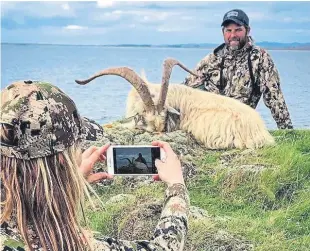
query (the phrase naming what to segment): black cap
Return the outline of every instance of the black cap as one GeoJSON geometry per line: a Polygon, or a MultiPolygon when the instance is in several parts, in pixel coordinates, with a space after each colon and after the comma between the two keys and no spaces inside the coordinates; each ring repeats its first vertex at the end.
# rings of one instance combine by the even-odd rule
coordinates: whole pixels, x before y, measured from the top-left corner
{"type": "Polygon", "coordinates": [[[223,22],[222,22],[221,26],[225,26],[226,23],[230,21],[234,22],[240,25],[247,26],[249,26],[249,19],[245,12],[239,9],[235,9],[226,13],[223,18],[223,22]]]}

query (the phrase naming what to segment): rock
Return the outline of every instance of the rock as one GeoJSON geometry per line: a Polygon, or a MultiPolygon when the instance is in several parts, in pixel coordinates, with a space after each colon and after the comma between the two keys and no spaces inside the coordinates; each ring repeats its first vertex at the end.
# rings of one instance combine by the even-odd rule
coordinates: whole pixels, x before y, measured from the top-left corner
{"type": "Polygon", "coordinates": [[[140,204],[138,207],[129,213],[127,217],[120,222],[120,225],[118,238],[123,239],[129,240],[144,239],[148,240],[152,238],[154,231],[160,217],[162,209],[162,202],[154,202],[150,203],[140,204]]]}
{"type": "Polygon", "coordinates": [[[232,250],[240,251],[247,250],[251,250],[253,249],[253,245],[249,244],[251,243],[244,242],[232,235],[225,231],[221,230],[218,230],[214,236],[214,242],[213,243],[217,242],[217,244],[213,246],[217,248],[212,250],[221,250],[225,251],[229,250],[234,251],[232,250]]]}
{"type": "Polygon", "coordinates": [[[115,196],[110,198],[105,204],[108,205],[122,203],[126,203],[126,202],[135,200],[135,196],[134,196],[130,194],[119,194],[115,196]]]}
{"type": "Polygon", "coordinates": [[[207,211],[198,207],[194,206],[190,206],[190,217],[192,217],[194,219],[208,218],[210,217],[207,212],[207,211]]]}
{"type": "Polygon", "coordinates": [[[200,234],[199,242],[192,240],[192,236],[193,234],[189,233],[184,250],[195,250],[216,251],[250,251],[254,249],[253,245],[249,242],[237,236],[235,236],[223,230],[217,230],[213,229],[200,234]]]}
{"type": "Polygon", "coordinates": [[[146,185],[154,182],[154,181],[151,176],[125,176],[123,177],[122,178],[122,185],[126,187],[132,188],[136,188],[142,185],[146,185]]]}

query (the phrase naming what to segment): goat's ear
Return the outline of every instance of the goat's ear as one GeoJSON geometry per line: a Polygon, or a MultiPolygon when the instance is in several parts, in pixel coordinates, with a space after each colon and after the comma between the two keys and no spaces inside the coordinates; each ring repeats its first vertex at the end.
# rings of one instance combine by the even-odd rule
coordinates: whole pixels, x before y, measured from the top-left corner
{"type": "Polygon", "coordinates": [[[175,109],[171,107],[167,107],[167,111],[165,127],[165,131],[167,132],[171,132],[177,130],[179,130],[180,126],[180,112],[175,109]]]}

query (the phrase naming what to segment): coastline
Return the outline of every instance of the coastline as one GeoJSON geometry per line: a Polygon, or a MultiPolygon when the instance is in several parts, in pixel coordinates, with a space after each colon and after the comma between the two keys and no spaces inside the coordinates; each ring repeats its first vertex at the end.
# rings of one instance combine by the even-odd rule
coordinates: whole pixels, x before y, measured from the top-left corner
{"type": "MultiPolygon", "coordinates": [[[[54,44],[32,43],[10,43],[2,42],[0,46],[6,45],[10,45],[27,46],[31,45],[46,46],[83,46],[88,47],[92,46],[112,48],[167,48],[171,49],[175,48],[180,49],[207,49],[212,50],[218,46],[218,44],[175,44],[167,45],[163,44],[163,45],[140,44],[120,44],[112,45],[114,44],[109,45],[93,44],[54,44]]],[[[276,43],[275,44],[268,42],[257,42],[256,45],[268,50],[279,50],[310,51],[310,43],[290,43],[286,44],[276,43]]]]}

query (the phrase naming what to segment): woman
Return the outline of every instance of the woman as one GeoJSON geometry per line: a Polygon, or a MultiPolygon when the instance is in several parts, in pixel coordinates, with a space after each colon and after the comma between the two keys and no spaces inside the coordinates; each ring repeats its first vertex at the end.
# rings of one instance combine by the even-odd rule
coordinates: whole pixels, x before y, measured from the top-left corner
{"type": "Polygon", "coordinates": [[[85,195],[88,196],[89,183],[113,177],[105,172],[93,174],[92,169],[96,162],[105,160],[105,154],[110,144],[98,148],[92,146],[82,154],[80,147],[81,139],[96,140],[102,133],[102,128],[86,118],[81,118],[73,101],[57,87],[47,83],[28,81],[12,83],[1,92],[1,188],[1,250],[120,250],[182,250],[187,230],[187,224],[189,201],[182,174],[180,162],[168,143],[157,141],[152,144],[163,148],[166,153],[166,161],[155,160],[159,175],[153,178],[163,180],[168,185],[164,207],[153,237],[151,241],[126,241],[109,238],[95,239],[83,230],[78,220],[78,216],[82,209],[85,195]]]}

